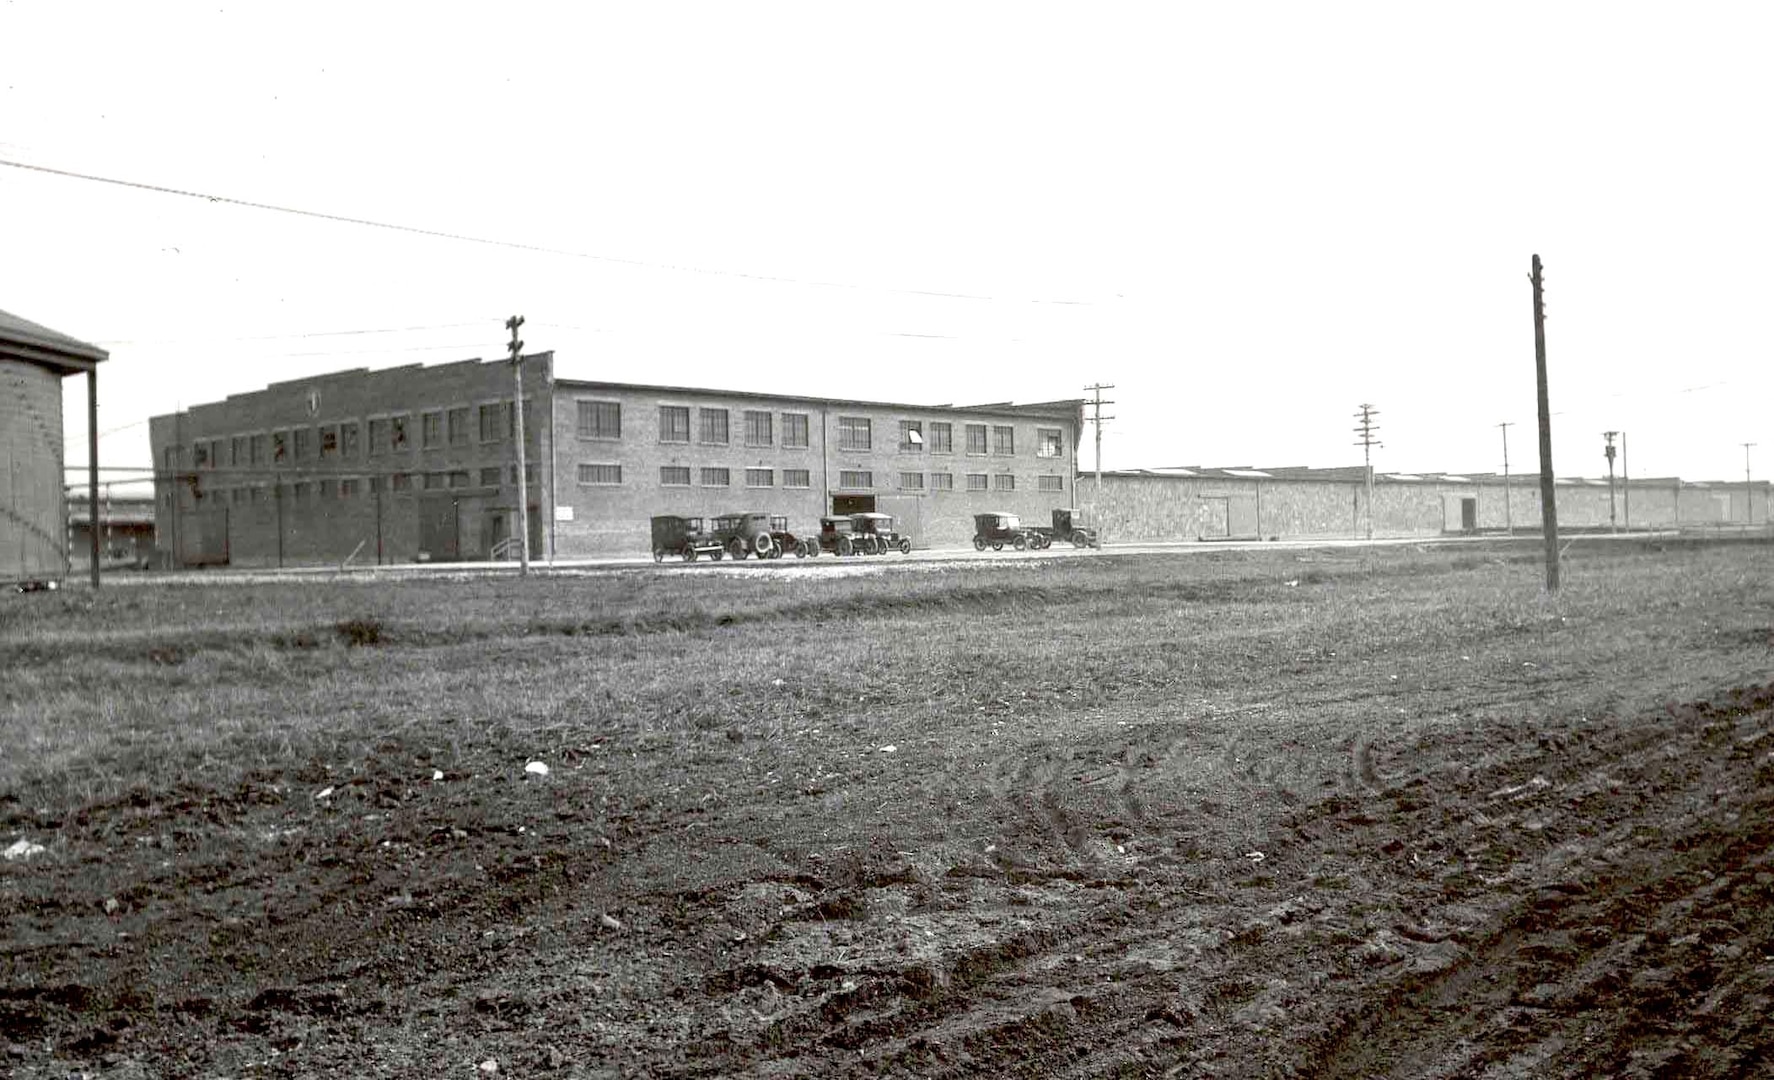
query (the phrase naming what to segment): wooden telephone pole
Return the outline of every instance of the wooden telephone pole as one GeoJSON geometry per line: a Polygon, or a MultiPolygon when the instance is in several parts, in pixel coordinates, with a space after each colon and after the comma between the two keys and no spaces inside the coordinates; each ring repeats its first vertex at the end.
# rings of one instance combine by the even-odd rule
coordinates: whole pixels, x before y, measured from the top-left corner
{"type": "Polygon", "coordinates": [[[1535,253],[1532,257],[1530,279],[1532,286],[1533,318],[1536,365],[1542,513],[1546,566],[1546,587],[1549,594],[1556,594],[1560,584],[1555,485],[1552,458],[1552,448],[1544,323],[1543,271],[1540,257],[1535,253]]]}
{"type": "Polygon", "coordinates": [[[1503,457],[1504,495],[1506,528],[1506,534],[1513,535],[1507,429],[1514,422],[1500,422],[1498,426],[1502,433],[1503,457]]]}
{"type": "Polygon", "coordinates": [[[1093,393],[1093,399],[1088,403],[1092,409],[1092,415],[1087,420],[1094,425],[1095,447],[1095,478],[1089,516],[1089,524],[1097,529],[1099,539],[1103,533],[1103,523],[1097,518],[1097,504],[1100,498],[1102,481],[1102,428],[1104,423],[1114,417],[1101,414],[1102,406],[1115,403],[1102,399],[1102,391],[1115,388],[1113,384],[1094,384],[1083,388],[1093,393]]]}
{"type": "Polygon", "coordinates": [[[1373,508],[1374,476],[1371,461],[1371,447],[1384,445],[1373,434],[1379,429],[1373,419],[1379,411],[1369,403],[1362,403],[1355,417],[1359,422],[1354,431],[1359,436],[1354,444],[1362,447],[1364,451],[1365,481],[1367,502],[1366,513],[1366,539],[1373,540],[1373,508]]]}
{"type": "Polygon", "coordinates": [[[518,338],[518,330],[525,321],[522,315],[514,315],[504,324],[511,332],[510,350],[515,382],[515,395],[513,413],[513,426],[516,449],[518,497],[517,526],[520,536],[520,576],[528,576],[530,553],[528,522],[527,471],[523,417],[523,390],[521,366],[521,352],[524,343],[518,338]]]}

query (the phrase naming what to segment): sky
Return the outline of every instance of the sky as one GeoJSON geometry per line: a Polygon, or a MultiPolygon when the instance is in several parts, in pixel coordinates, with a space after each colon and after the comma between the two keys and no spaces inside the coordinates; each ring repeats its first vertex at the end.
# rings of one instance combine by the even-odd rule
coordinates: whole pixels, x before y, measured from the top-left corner
{"type": "MultiPolygon", "coordinates": [[[[151,4],[0,1],[0,308],[109,349],[99,382],[102,465],[148,466],[147,417],[321,372],[504,356],[507,317],[522,313],[527,350],[553,349],[560,377],[935,404],[1067,399],[1106,383],[1103,467],[1360,465],[1353,416],[1363,402],[1378,408],[1380,471],[1500,472],[1505,421],[1511,472],[1538,469],[1529,257],[1545,260],[1554,465],[1559,475],[1606,475],[1602,431],[1626,431],[1632,475],[1730,479],[1774,473],[1774,159],[1770,5],[1722,3],[798,4],[151,4]],[[483,243],[244,206],[243,201],[495,242],[483,243]],[[69,172],[194,193],[200,198],[68,176],[69,172]]],[[[67,382],[67,463],[86,462],[85,381],[67,382]]]]}

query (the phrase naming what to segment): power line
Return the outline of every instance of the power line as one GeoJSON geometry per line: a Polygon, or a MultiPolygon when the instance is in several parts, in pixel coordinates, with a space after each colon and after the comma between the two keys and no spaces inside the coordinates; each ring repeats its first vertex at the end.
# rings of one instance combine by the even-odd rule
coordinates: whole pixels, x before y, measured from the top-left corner
{"type": "Polygon", "coordinates": [[[94,345],[184,344],[217,343],[255,341],[291,340],[326,337],[415,332],[443,329],[451,329],[485,325],[488,320],[403,327],[303,332],[281,334],[210,338],[142,339],[91,339],[94,345]]]}
{"type": "MultiPolygon", "coordinates": [[[[860,285],[842,282],[812,280],[601,255],[529,243],[484,237],[274,204],[56,168],[0,158],[0,165],[45,174],[248,208],[455,241],[639,267],[770,282],[979,301],[998,301],[997,297],[940,290],[860,285]]],[[[1027,302],[1076,306],[1094,306],[1090,301],[1030,298],[1027,302]]]]}

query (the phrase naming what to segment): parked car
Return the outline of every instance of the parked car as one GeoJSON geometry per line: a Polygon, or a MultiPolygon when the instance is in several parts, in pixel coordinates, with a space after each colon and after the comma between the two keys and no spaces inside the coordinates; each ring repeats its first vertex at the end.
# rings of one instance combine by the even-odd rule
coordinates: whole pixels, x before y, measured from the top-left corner
{"type": "Polygon", "coordinates": [[[699,555],[707,555],[716,560],[720,559],[725,551],[722,543],[708,531],[702,518],[671,515],[651,517],[652,551],[656,562],[661,562],[668,555],[678,555],[688,562],[694,562],[699,555]]]}
{"type": "Polygon", "coordinates": [[[818,545],[821,549],[843,556],[852,555],[860,551],[854,532],[854,521],[848,516],[819,518],[821,529],[818,539],[818,545]]]}
{"type": "Polygon", "coordinates": [[[735,561],[743,560],[749,552],[761,559],[773,558],[777,552],[770,515],[761,511],[718,516],[712,520],[711,532],[735,561]]]}
{"type": "Polygon", "coordinates": [[[1041,533],[1045,541],[1042,546],[1051,546],[1053,541],[1069,542],[1078,548],[1101,546],[1097,530],[1084,524],[1085,512],[1075,507],[1052,510],[1052,528],[1037,527],[1033,531],[1041,533]]]}
{"type": "Polygon", "coordinates": [[[984,550],[989,546],[994,550],[1002,550],[1007,544],[1018,550],[1045,546],[1045,538],[1038,532],[1022,524],[1018,515],[1002,512],[984,512],[975,515],[975,534],[973,540],[976,550],[984,550]]]}
{"type": "Polygon", "coordinates": [[[785,516],[771,516],[770,521],[771,532],[776,548],[774,557],[781,557],[783,553],[791,551],[799,558],[816,557],[821,549],[816,538],[798,536],[789,529],[788,520],[785,516]]]}
{"type": "Polygon", "coordinates": [[[908,555],[912,549],[912,544],[909,537],[895,531],[895,520],[892,515],[872,512],[851,514],[855,535],[867,541],[869,552],[878,554],[892,549],[908,555]]]}

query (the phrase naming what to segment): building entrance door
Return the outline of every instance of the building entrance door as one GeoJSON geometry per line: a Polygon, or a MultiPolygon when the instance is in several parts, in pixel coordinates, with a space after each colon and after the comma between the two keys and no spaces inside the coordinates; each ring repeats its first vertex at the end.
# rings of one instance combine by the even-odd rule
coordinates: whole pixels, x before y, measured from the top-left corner
{"type": "Polygon", "coordinates": [[[876,495],[832,495],[832,515],[841,516],[857,513],[869,513],[876,512],[876,495]]]}

